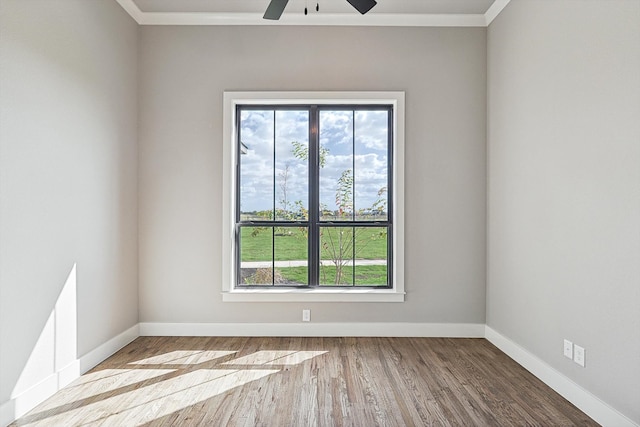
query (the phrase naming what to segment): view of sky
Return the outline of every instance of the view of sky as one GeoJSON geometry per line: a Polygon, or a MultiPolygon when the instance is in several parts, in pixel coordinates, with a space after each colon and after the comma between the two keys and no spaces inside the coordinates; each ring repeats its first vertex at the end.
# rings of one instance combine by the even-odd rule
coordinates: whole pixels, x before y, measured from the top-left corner
{"type": "MultiPolygon", "coordinates": [[[[242,212],[271,210],[275,209],[283,209],[287,204],[292,210],[295,202],[300,201],[304,207],[308,208],[308,162],[293,153],[296,142],[305,152],[308,148],[309,112],[305,110],[242,110],[240,120],[240,140],[247,148],[247,153],[240,156],[240,203],[242,212]]],[[[321,110],[319,127],[321,151],[325,151],[325,164],[320,170],[320,204],[330,211],[336,210],[336,192],[340,176],[347,170],[351,170],[354,181],[353,189],[355,210],[368,209],[376,202],[380,188],[387,187],[387,164],[388,112],[372,110],[321,110]]]]}

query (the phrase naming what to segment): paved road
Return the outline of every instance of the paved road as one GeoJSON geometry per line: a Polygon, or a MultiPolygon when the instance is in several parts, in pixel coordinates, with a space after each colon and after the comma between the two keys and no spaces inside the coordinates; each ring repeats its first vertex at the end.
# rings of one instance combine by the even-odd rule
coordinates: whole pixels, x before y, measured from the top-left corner
{"type": "MultiPolygon", "coordinates": [[[[275,267],[285,268],[290,267],[307,267],[307,260],[292,260],[290,261],[275,261],[275,267]]],[[[269,268],[273,265],[271,261],[256,261],[252,262],[241,262],[241,268],[269,268]]],[[[384,260],[356,260],[354,265],[359,266],[386,265],[388,261],[384,260]]],[[[328,260],[321,261],[322,266],[332,266],[334,265],[333,261],[328,260]]],[[[345,260],[345,266],[351,266],[354,262],[350,260],[345,260]]]]}

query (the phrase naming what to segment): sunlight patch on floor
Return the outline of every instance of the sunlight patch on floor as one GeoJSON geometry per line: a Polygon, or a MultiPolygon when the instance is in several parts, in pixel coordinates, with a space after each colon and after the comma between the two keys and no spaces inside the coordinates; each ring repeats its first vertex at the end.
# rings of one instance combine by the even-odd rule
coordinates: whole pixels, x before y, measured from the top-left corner
{"type": "Polygon", "coordinates": [[[236,353],[236,351],[171,351],[173,352],[166,353],[129,363],[135,365],[145,365],[168,364],[197,364],[210,361],[236,353]]]}
{"type": "Polygon", "coordinates": [[[103,369],[84,375],[43,403],[17,422],[18,425],[39,426],[84,426],[88,425],[115,426],[138,426],[207,400],[240,386],[280,372],[283,366],[297,365],[328,352],[324,351],[304,351],[286,350],[260,351],[217,364],[211,361],[235,354],[237,351],[188,351],[180,350],[165,353],[127,363],[128,369],[103,369]],[[214,366],[229,367],[215,370],[214,366]]]}
{"type": "Polygon", "coordinates": [[[296,365],[317,356],[327,353],[326,351],[258,351],[249,355],[237,358],[221,364],[224,365],[296,365]]]}
{"type": "Polygon", "coordinates": [[[240,371],[236,370],[201,369],[147,386],[120,394],[79,407],[67,410],[60,413],[58,409],[52,407],[52,415],[41,412],[26,416],[19,425],[38,426],[64,426],[92,424],[123,426],[139,425],[208,399],[236,387],[278,372],[276,369],[240,371]]]}
{"type": "Polygon", "coordinates": [[[171,369],[154,369],[142,370],[138,369],[132,370],[110,369],[98,372],[102,378],[83,382],[76,384],[75,382],[59,391],[53,398],[49,399],[38,407],[39,412],[54,409],[68,402],[76,402],[125,387],[130,387],[150,379],[171,373],[176,371],[171,369]]]}
{"type": "Polygon", "coordinates": [[[279,372],[273,369],[237,371],[211,370],[200,370],[186,375],[192,375],[187,381],[193,382],[189,387],[174,393],[168,393],[163,389],[163,395],[155,400],[143,405],[136,406],[109,417],[100,425],[119,427],[129,425],[140,425],[154,420],[226,392],[234,388],[279,372]],[[219,376],[212,380],[208,378],[212,376],[219,376]]]}

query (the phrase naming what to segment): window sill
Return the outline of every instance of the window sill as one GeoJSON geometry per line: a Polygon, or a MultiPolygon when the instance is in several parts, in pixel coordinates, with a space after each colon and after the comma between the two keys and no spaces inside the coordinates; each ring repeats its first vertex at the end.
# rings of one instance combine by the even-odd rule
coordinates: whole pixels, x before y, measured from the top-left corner
{"type": "Polygon", "coordinates": [[[350,289],[273,289],[266,290],[258,289],[234,289],[236,290],[222,292],[222,298],[224,302],[404,302],[405,293],[390,289],[377,290],[377,289],[361,289],[356,290],[350,289]]]}

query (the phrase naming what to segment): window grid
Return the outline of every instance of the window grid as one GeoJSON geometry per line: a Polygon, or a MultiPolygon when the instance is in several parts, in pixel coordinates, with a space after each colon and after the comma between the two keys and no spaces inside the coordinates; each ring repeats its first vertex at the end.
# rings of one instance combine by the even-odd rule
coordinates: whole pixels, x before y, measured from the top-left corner
{"type": "Polygon", "coordinates": [[[387,289],[392,288],[393,266],[392,260],[393,224],[392,184],[393,150],[393,107],[388,105],[312,105],[308,106],[292,105],[236,105],[236,127],[238,134],[236,174],[236,229],[235,233],[236,245],[235,261],[237,282],[236,286],[240,288],[292,287],[301,288],[329,287],[320,283],[320,270],[322,265],[320,244],[322,227],[329,228],[351,228],[352,232],[351,254],[352,268],[352,280],[349,286],[329,285],[333,288],[364,288],[387,289]],[[276,122],[276,111],[305,110],[309,112],[308,153],[308,215],[306,221],[277,221],[276,196],[276,122]],[[241,178],[241,158],[243,147],[241,131],[241,114],[242,110],[266,110],[274,112],[273,139],[274,143],[273,156],[273,218],[269,220],[243,220],[241,216],[240,198],[241,178]],[[353,177],[351,220],[336,221],[324,220],[320,217],[320,126],[319,120],[320,111],[352,111],[351,173],[353,177]],[[387,111],[386,188],[386,220],[382,221],[371,220],[365,221],[356,219],[356,137],[355,112],[366,110],[387,111]],[[307,230],[307,261],[308,277],[307,284],[299,285],[277,285],[275,281],[276,262],[275,247],[276,228],[295,228],[307,230]],[[375,228],[385,228],[386,236],[386,285],[356,285],[356,228],[375,228]],[[241,230],[248,226],[271,228],[271,241],[272,255],[271,264],[271,284],[252,284],[242,283],[241,266],[242,241],[241,230]]]}

